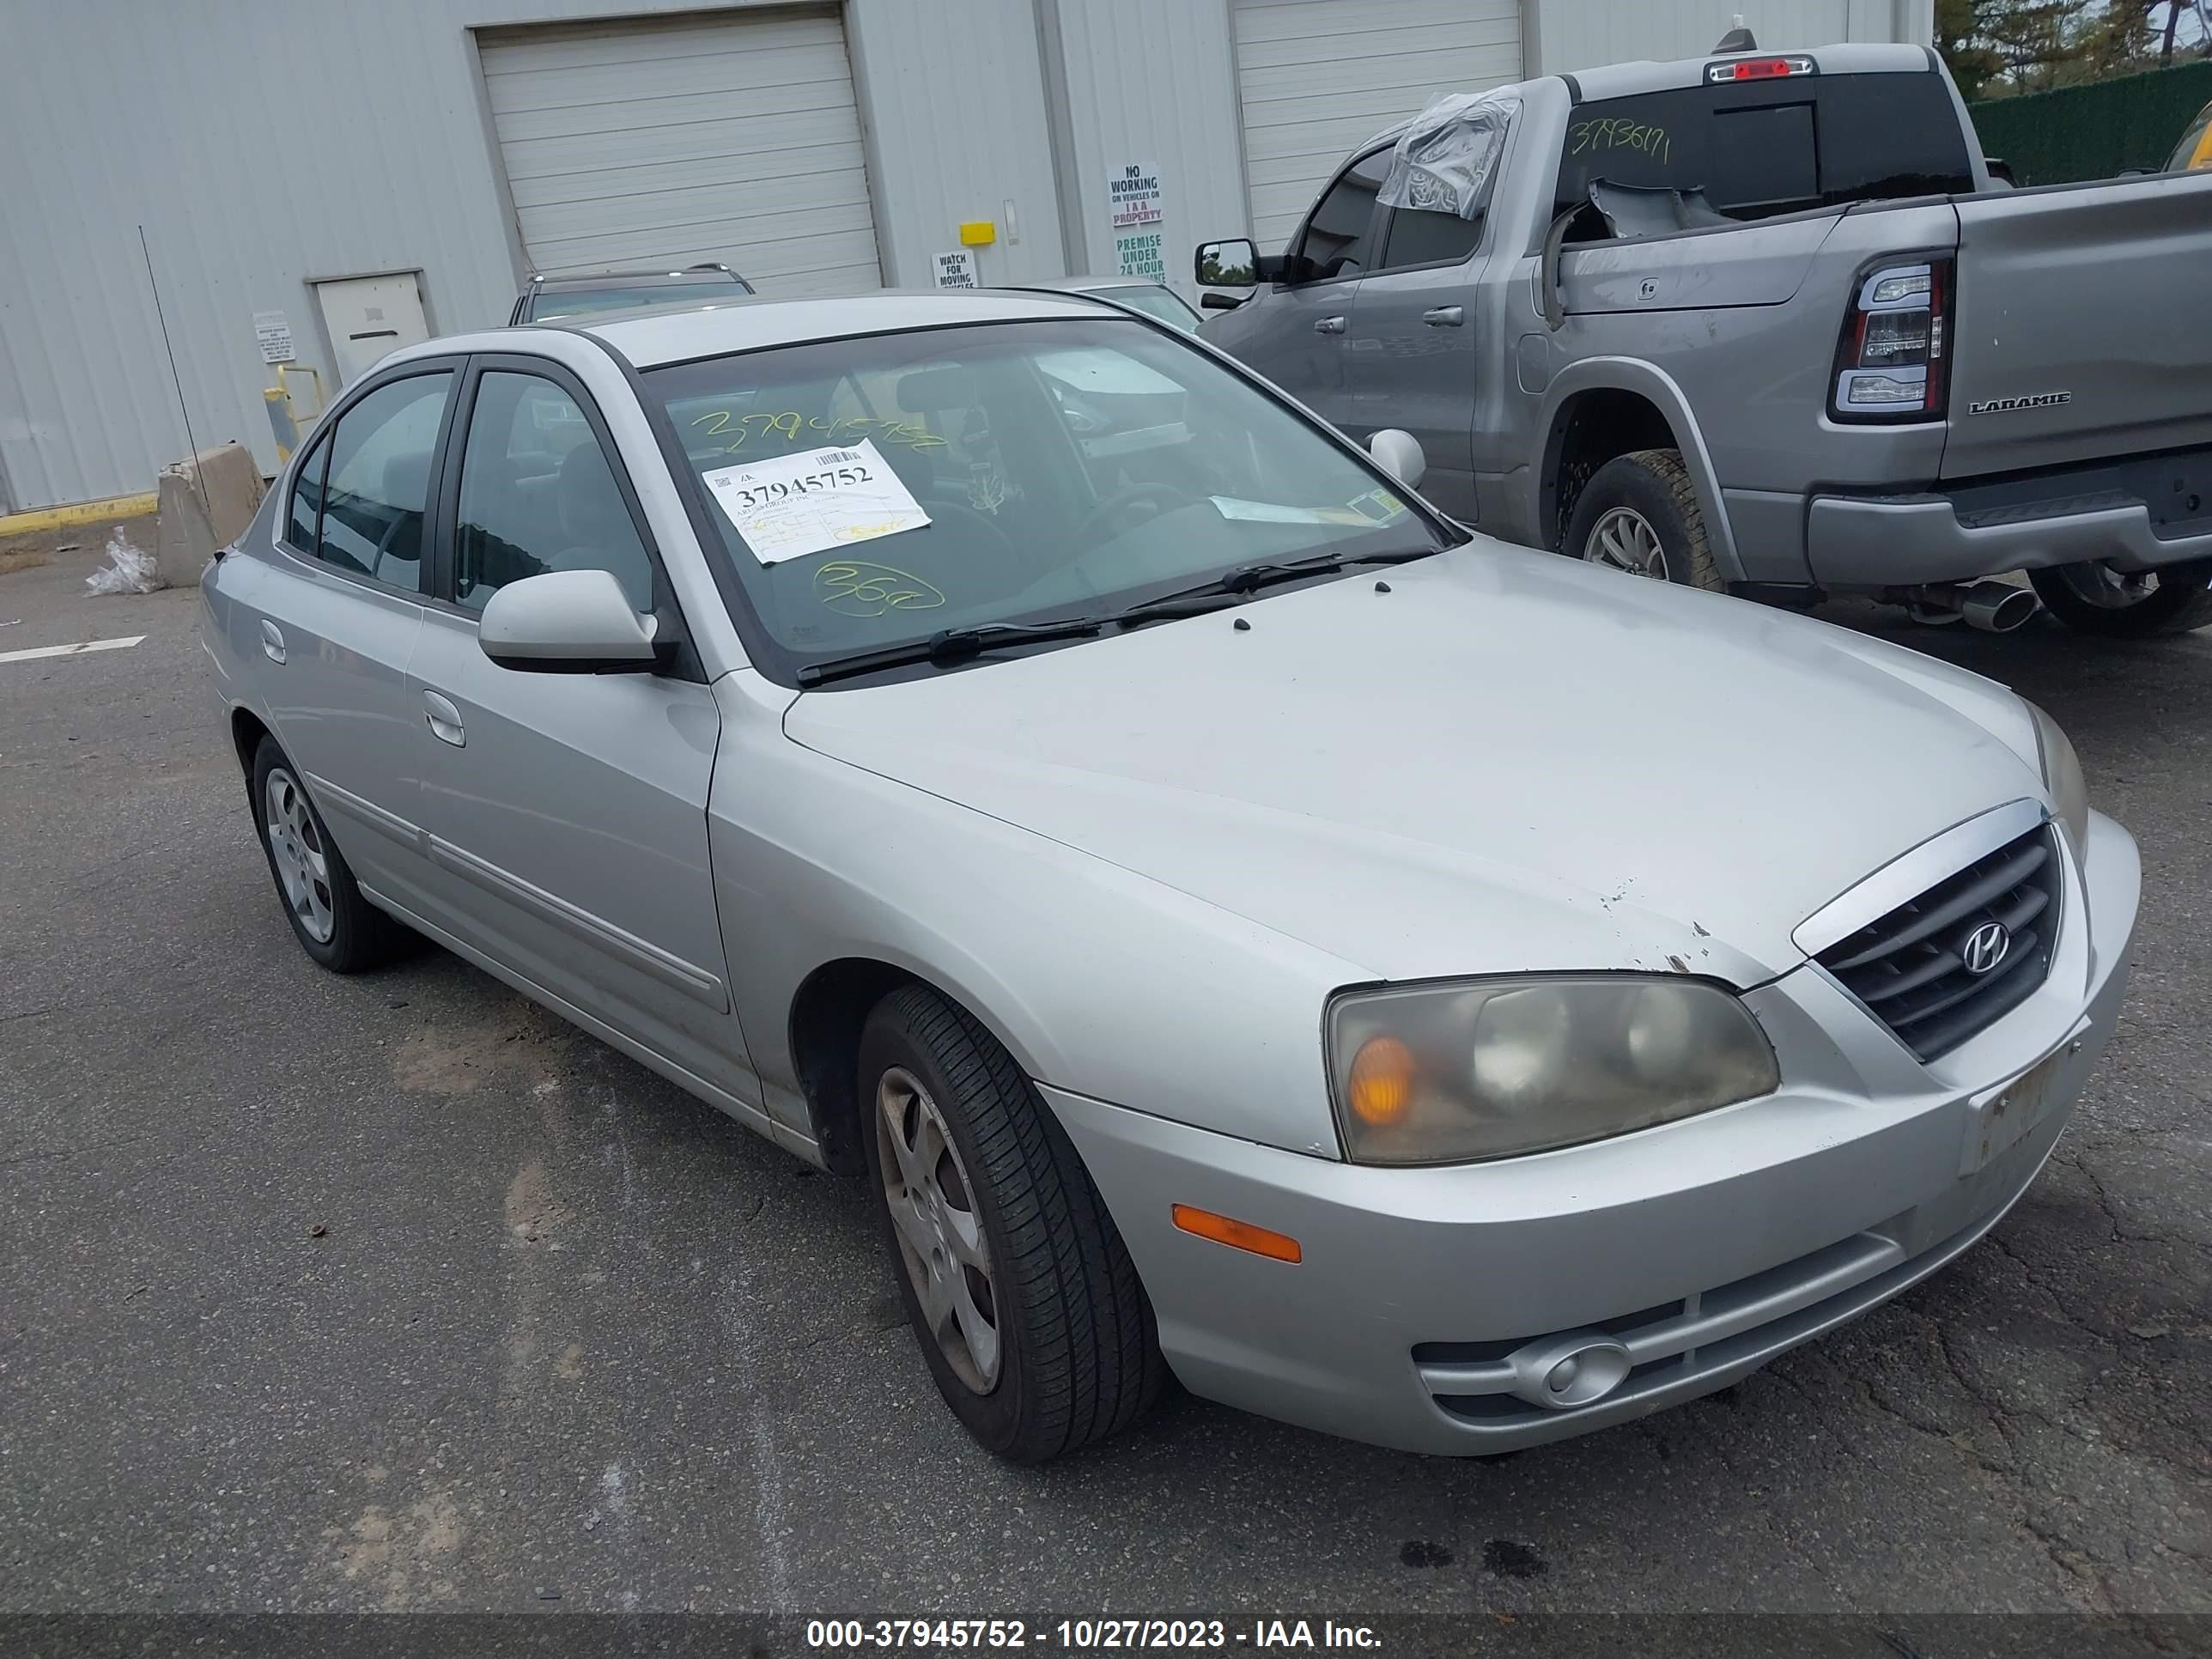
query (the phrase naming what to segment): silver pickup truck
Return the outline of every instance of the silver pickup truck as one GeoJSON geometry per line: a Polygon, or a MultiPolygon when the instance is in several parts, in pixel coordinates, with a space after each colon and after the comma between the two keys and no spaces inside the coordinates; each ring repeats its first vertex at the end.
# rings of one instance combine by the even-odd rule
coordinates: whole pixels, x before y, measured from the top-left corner
{"type": "Polygon", "coordinates": [[[2199,301],[2212,256],[2212,175],[2197,173],[2016,191],[1993,179],[1953,82],[1932,52],[1863,44],[1771,55],[1735,38],[1707,59],[1624,64],[1504,87],[1384,132],[1347,161],[1279,256],[1237,240],[1201,245],[1194,271],[1213,310],[1201,333],[1358,438],[1403,428],[1425,452],[1425,494],[1443,508],[1500,537],[1692,585],[1809,605],[1832,586],[1872,589],[1936,619],[2015,627],[2037,608],[2025,588],[1983,580],[2020,570],[2061,620],[2088,633],[2136,638],[2212,623],[2212,319],[2199,301]]]}

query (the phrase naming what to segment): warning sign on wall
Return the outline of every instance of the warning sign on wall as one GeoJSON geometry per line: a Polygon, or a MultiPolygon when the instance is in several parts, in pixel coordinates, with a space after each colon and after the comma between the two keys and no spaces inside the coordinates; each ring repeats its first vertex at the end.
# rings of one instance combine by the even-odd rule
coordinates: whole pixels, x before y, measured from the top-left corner
{"type": "Polygon", "coordinates": [[[979,288],[973,251],[965,247],[933,255],[935,286],[939,289],[971,289],[979,288]]]}
{"type": "Polygon", "coordinates": [[[1113,227],[1116,231],[1158,222],[1163,219],[1162,196],[1159,170],[1155,163],[1130,162],[1109,173],[1109,191],[1113,227]]]}
{"type": "Polygon", "coordinates": [[[1119,276],[1165,283],[1166,277],[1163,232],[1153,230],[1125,233],[1115,236],[1116,271],[1119,276]]]}

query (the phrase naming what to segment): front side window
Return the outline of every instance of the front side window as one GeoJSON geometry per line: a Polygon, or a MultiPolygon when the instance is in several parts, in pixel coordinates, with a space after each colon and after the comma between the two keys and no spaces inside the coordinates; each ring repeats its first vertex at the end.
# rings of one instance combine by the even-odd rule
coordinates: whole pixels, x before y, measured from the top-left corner
{"type": "Polygon", "coordinates": [[[1471,221],[1455,214],[1402,206],[1392,211],[1385,228],[1382,254],[1376,269],[1382,270],[1463,261],[1474,252],[1481,239],[1485,220],[1480,215],[1471,221]]]}
{"type": "Polygon", "coordinates": [[[552,570],[600,568],[614,574],[635,611],[653,610],[652,563],[596,434],[576,401],[556,382],[526,373],[489,369],[480,377],[464,447],[454,550],[453,598],[465,608],[480,611],[494,592],[510,581],[552,570]]]}
{"type": "Polygon", "coordinates": [[[392,380],[378,387],[343,412],[330,441],[330,462],[316,552],[323,562],[409,592],[421,592],[423,526],[437,440],[454,375],[446,370],[392,380]]]}
{"type": "Polygon", "coordinates": [[[1370,234],[1376,199],[1387,170],[1390,152],[1386,149],[1358,159],[1332,186],[1316,208],[1294,252],[1310,263],[1316,280],[1358,276],[1371,263],[1370,234]]]}
{"type": "Polygon", "coordinates": [[[643,380],[681,438],[771,668],[788,669],[994,623],[1101,617],[1251,564],[1334,555],[1437,550],[1443,535],[1367,465],[1208,355],[1134,319],[1105,318],[998,324],[803,344],[647,370],[643,380]]]}

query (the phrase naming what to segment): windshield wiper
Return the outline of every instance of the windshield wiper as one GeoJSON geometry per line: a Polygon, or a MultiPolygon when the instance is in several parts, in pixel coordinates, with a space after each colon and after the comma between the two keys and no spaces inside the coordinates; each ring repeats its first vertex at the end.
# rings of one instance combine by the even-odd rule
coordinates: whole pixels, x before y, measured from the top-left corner
{"type": "Polygon", "coordinates": [[[919,663],[950,664],[1008,646],[1096,635],[1103,630],[1104,618],[1077,617],[1028,624],[986,624],[975,627],[944,629],[923,640],[803,665],[796,672],[801,686],[812,686],[883,669],[919,663]]]}
{"type": "Polygon", "coordinates": [[[1396,565],[1431,556],[1443,550],[1431,547],[1345,555],[1327,554],[1297,561],[1255,563],[1237,567],[1208,581],[1161,596],[1105,618],[1123,627],[1199,614],[1218,607],[1190,603],[1218,596],[1228,596],[1232,601],[1267,586],[1363,565],[1396,565]]]}

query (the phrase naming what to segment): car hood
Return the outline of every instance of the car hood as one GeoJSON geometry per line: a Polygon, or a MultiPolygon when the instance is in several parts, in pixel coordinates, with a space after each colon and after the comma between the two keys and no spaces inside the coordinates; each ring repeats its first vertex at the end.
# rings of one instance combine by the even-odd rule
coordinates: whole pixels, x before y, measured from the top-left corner
{"type": "Polygon", "coordinates": [[[1805,916],[1907,848],[1980,811],[2040,792],[2026,713],[2002,689],[1926,658],[1785,613],[1516,550],[1485,539],[1437,558],[1263,597],[1232,611],[896,684],[801,695],[786,713],[786,732],[800,744],[1111,861],[1338,957],[1356,976],[1387,980],[1499,971],[1631,969],[1693,972],[1748,986],[1802,962],[1790,933],[1805,916]]]}

